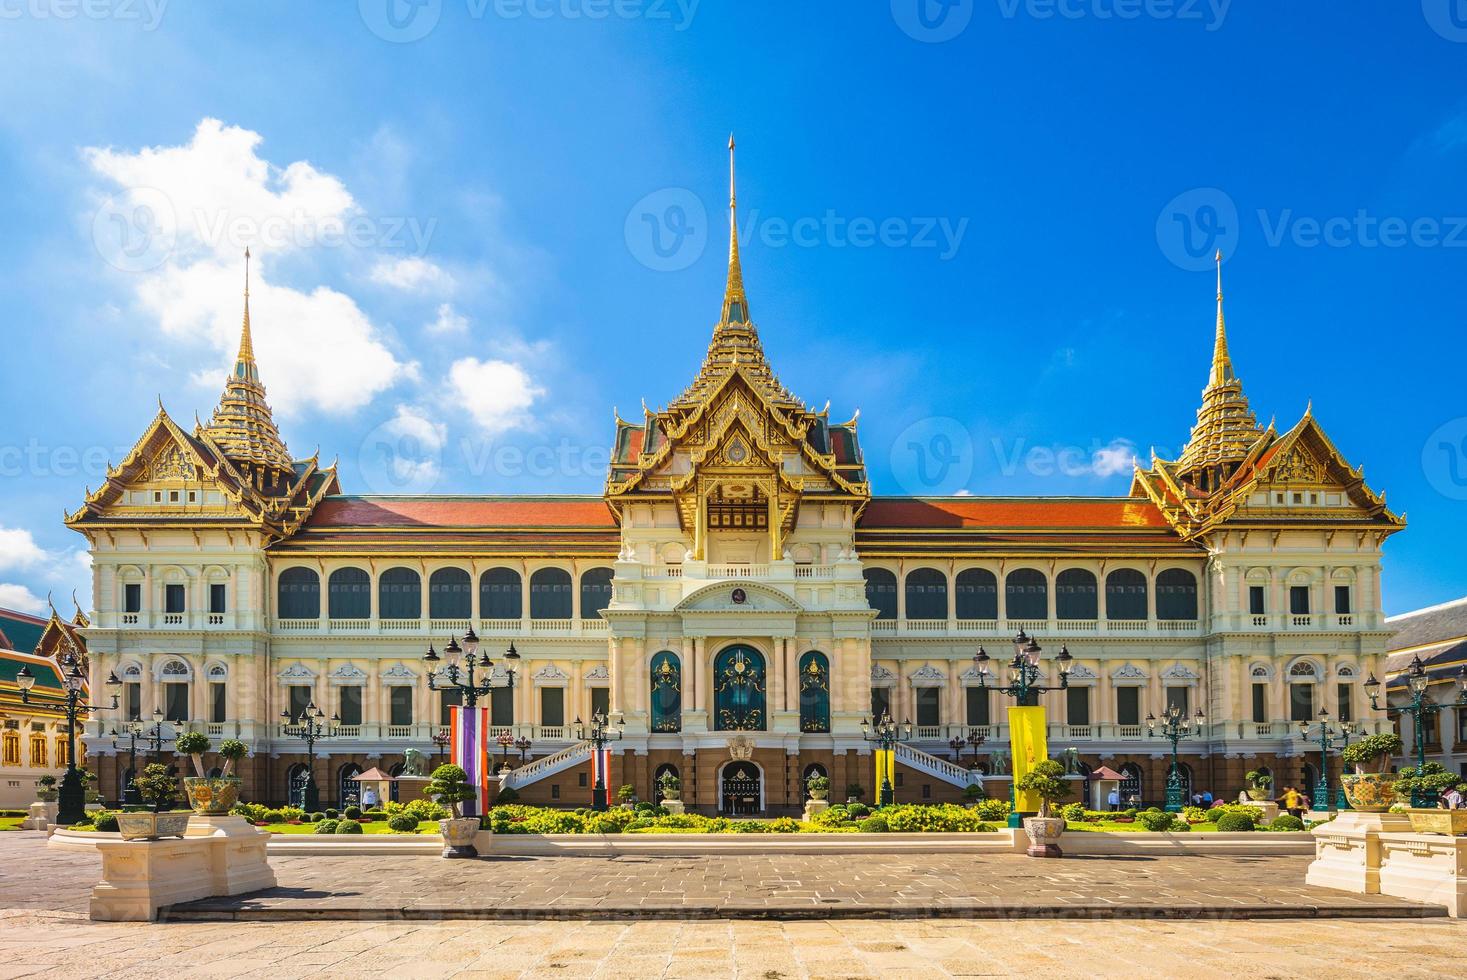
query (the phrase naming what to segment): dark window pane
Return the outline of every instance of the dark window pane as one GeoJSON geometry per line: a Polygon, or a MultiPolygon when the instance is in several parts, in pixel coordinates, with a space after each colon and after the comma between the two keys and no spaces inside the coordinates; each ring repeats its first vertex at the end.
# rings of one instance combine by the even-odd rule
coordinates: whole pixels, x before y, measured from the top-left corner
{"type": "Polygon", "coordinates": [[[379,578],[379,618],[384,619],[422,619],[422,609],[421,578],[416,570],[398,567],[386,570],[379,578]]]}
{"type": "Polygon", "coordinates": [[[1125,726],[1136,726],[1140,724],[1140,689],[1136,687],[1120,687],[1116,689],[1117,703],[1117,724],[1125,726]]]}
{"type": "Polygon", "coordinates": [[[947,581],[944,572],[930,568],[920,568],[908,573],[905,582],[906,615],[908,619],[947,619],[947,581]]]}
{"type": "Polygon", "coordinates": [[[609,716],[609,688],[599,687],[590,689],[592,715],[609,716]]]}
{"type": "Polygon", "coordinates": [[[296,685],[288,688],[288,709],[290,713],[290,721],[298,724],[306,712],[306,707],[310,703],[312,695],[312,688],[305,686],[296,685]]]}
{"type": "Polygon", "coordinates": [[[507,727],[514,724],[514,712],[511,692],[507,686],[492,689],[490,699],[490,725],[497,727],[507,727]]]}
{"type": "Polygon", "coordinates": [[[871,720],[873,725],[882,718],[890,714],[890,689],[873,687],[871,693],[871,720]]]}
{"type": "Polygon", "coordinates": [[[165,613],[183,613],[185,609],[185,587],[181,584],[166,584],[165,589],[165,613]]]}
{"type": "Polygon", "coordinates": [[[547,568],[534,571],[530,581],[531,596],[530,601],[531,618],[536,620],[555,619],[568,619],[572,617],[571,576],[566,570],[555,568],[547,568]]]}
{"type": "Polygon", "coordinates": [[[1148,618],[1147,580],[1145,574],[1135,569],[1126,568],[1113,571],[1106,577],[1106,615],[1109,620],[1144,620],[1148,618]]]}
{"type": "Polygon", "coordinates": [[[1336,720],[1340,722],[1348,722],[1353,721],[1352,685],[1348,683],[1338,683],[1337,688],[1337,705],[1336,720]]]}
{"type": "Polygon", "coordinates": [[[444,568],[433,571],[429,581],[429,616],[433,619],[468,619],[471,615],[471,577],[467,571],[455,568],[444,568]]]}
{"type": "Polygon", "coordinates": [[[137,583],[128,583],[124,585],[124,612],[131,613],[136,613],[141,611],[141,585],[137,583]]]}
{"type": "Polygon", "coordinates": [[[1335,587],[1334,593],[1335,597],[1335,612],[1338,614],[1349,614],[1352,612],[1351,595],[1351,588],[1347,585],[1341,585],[1335,587]]]}
{"type": "Polygon", "coordinates": [[[896,579],[893,573],[885,569],[875,568],[864,570],[866,597],[869,605],[878,612],[877,620],[893,620],[897,618],[896,579]]]}
{"type": "Polygon", "coordinates": [[[521,619],[523,614],[521,578],[517,571],[506,568],[494,568],[483,573],[480,578],[480,614],[482,618],[497,619],[521,619]]]}
{"type": "Polygon", "coordinates": [[[611,601],[613,570],[609,568],[592,568],[581,575],[580,595],[581,619],[599,619],[599,613],[609,605],[611,601]]]}
{"type": "Polygon", "coordinates": [[[347,686],[339,688],[339,713],[342,725],[351,726],[360,726],[362,722],[362,688],[358,686],[347,686]]]}
{"type": "Polygon", "coordinates": [[[1189,695],[1189,688],[1183,687],[1166,687],[1165,692],[1165,700],[1167,708],[1178,708],[1184,718],[1190,714],[1189,695]]]}
{"type": "Polygon", "coordinates": [[[1294,722],[1303,721],[1313,721],[1315,712],[1313,705],[1313,684],[1294,683],[1289,685],[1290,693],[1290,720],[1294,722]]]}
{"type": "Polygon", "coordinates": [[[188,703],[189,685],[185,683],[165,683],[163,687],[165,704],[165,719],[170,722],[179,722],[189,720],[189,708],[188,703]]]}
{"type": "Polygon", "coordinates": [[[461,690],[455,689],[439,691],[440,703],[440,726],[446,727],[451,724],[451,707],[463,705],[463,695],[461,690]]]}
{"type": "Polygon", "coordinates": [[[915,688],[916,724],[923,727],[937,726],[941,724],[940,711],[940,700],[942,689],[934,687],[915,688]]]}
{"type": "Polygon", "coordinates": [[[1089,687],[1077,687],[1067,688],[1067,724],[1074,726],[1090,725],[1090,712],[1089,687]]]}
{"type": "Polygon", "coordinates": [[[1257,585],[1249,586],[1249,597],[1250,613],[1253,615],[1264,615],[1266,612],[1265,587],[1257,585]]]}
{"type": "Polygon", "coordinates": [[[370,576],[365,570],[357,568],[342,568],[332,572],[328,580],[328,609],[329,617],[336,620],[369,619],[371,615],[371,589],[370,576]]]}
{"type": "Polygon", "coordinates": [[[320,580],[316,570],[294,566],[281,572],[278,583],[278,615],[285,619],[320,619],[320,580]]]}
{"type": "Polygon", "coordinates": [[[1290,613],[1296,615],[1307,615],[1310,611],[1310,591],[1308,586],[1292,586],[1289,591],[1290,599],[1290,613]]]}
{"type": "Polygon", "coordinates": [[[1036,569],[1017,569],[1008,575],[1005,582],[1005,614],[1008,619],[1040,620],[1047,619],[1049,614],[1048,583],[1044,574],[1036,569]]]}
{"type": "Polygon", "coordinates": [[[1078,620],[1095,620],[1098,615],[1097,581],[1092,573],[1083,569],[1068,569],[1061,572],[1056,579],[1056,616],[1061,619],[1078,620]]]}
{"type": "Polygon", "coordinates": [[[565,692],[563,688],[557,687],[542,687],[540,691],[541,713],[541,724],[547,726],[563,726],[565,722],[564,708],[565,702],[565,692]]]}
{"type": "Polygon", "coordinates": [[[210,683],[210,722],[221,723],[227,720],[227,685],[223,683],[210,683]]]}
{"type": "Polygon", "coordinates": [[[226,585],[222,583],[211,583],[209,589],[209,612],[215,614],[222,614],[226,612],[226,585]]]}
{"type": "Polygon", "coordinates": [[[1166,569],[1157,576],[1157,619],[1162,620],[1194,620],[1198,618],[1197,580],[1194,574],[1186,569],[1166,569]]]}
{"type": "Polygon", "coordinates": [[[1267,684],[1254,683],[1252,687],[1252,720],[1256,723],[1265,723],[1269,721],[1267,714],[1267,684]]]}
{"type": "Polygon", "coordinates": [[[974,687],[965,688],[966,699],[966,724],[970,726],[987,726],[991,724],[990,717],[990,692],[985,689],[974,687]]]}
{"type": "Polygon", "coordinates": [[[390,719],[389,724],[393,726],[407,726],[413,724],[412,688],[404,686],[395,686],[390,688],[390,719]]]}

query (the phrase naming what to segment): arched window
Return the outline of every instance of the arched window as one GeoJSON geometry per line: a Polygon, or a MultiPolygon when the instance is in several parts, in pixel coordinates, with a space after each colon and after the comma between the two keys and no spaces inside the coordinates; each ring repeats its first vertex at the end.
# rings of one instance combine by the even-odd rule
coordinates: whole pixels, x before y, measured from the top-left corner
{"type": "Polygon", "coordinates": [[[290,766],[286,771],[287,801],[288,805],[299,807],[304,807],[306,786],[312,781],[310,771],[305,763],[297,763],[290,766]]]}
{"type": "Polygon", "coordinates": [[[680,657],[669,651],[663,651],[653,657],[651,663],[650,693],[651,709],[651,731],[655,733],[675,733],[681,731],[681,672],[680,657]]]}
{"type": "Polygon", "coordinates": [[[669,763],[664,763],[656,767],[653,774],[650,799],[658,799],[662,798],[661,787],[661,782],[666,775],[676,779],[680,779],[679,769],[676,765],[669,763]]]}
{"type": "Polygon", "coordinates": [[[1147,578],[1143,572],[1128,567],[1111,571],[1106,578],[1106,615],[1109,620],[1146,620],[1148,616],[1147,578]]]}
{"type": "Polygon", "coordinates": [[[369,573],[360,568],[348,567],[334,570],[328,578],[328,616],[334,620],[370,619],[371,614],[371,585],[369,573]]]}
{"type": "Polygon", "coordinates": [[[530,580],[530,617],[535,620],[570,619],[572,614],[572,585],[570,573],[560,568],[542,568],[533,573],[530,580]]]}
{"type": "Polygon", "coordinates": [[[587,570],[581,576],[580,591],[581,619],[598,619],[600,612],[611,603],[613,570],[604,566],[587,570]]]}
{"type": "Polygon", "coordinates": [[[908,619],[947,619],[947,579],[945,573],[933,568],[918,568],[906,575],[905,585],[906,615],[908,619]]]}
{"type": "Polygon", "coordinates": [[[360,804],[360,785],[357,778],[362,771],[360,766],[349,762],[338,770],[338,802],[341,807],[360,804]]]}
{"type": "Polygon", "coordinates": [[[1120,805],[1124,808],[1139,804],[1142,800],[1142,794],[1144,774],[1140,766],[1135,763],[1126,763],[1121,766],[1120,771],[1122,777],[1119,787],[1120,805]]]}
{"type": "Polygon", "coordinates": [[[1157,577],[1157,616],[1159,620],[1196,620],[1198,616],[1197,581],[1194,574],[1186,569],[1174,568],[1162,571],[1157,577]]]}
{"type": "Polygon", "coordinates": [[[809,781],[816,776],[828,778],[829,775],[826,767],[818,763],[812,763],[804,768],[801,779],[801,790],[804,797],[808,799],[810,795],[809,786],[809,781]]]}
{"type": "Polygon", "coordinates": [[[1191,796],[1193,780],[1193,776],[1191,768],[1188,764],[1181,762],[1177,762],[1177,771],[1182,791],[1182,798],[1185,803],[1190,803],[1189,797],[1191,796]]]}
{"type": "Polygon", "coordinates": [[[721,651],[713,662],[713,687],[715,695],[715,730],[736,731],[761,731],[767,728],[765,660],[759,652],[745,645],[733,645],[721,651]]]}
{"type": "Polygon", "coordinates": [[[799,695],[800,729],[802,733],[828,733],[830,729],[829,665],[826,657],[818,651],[809,651],[801,657],[798,665],[799,677],[799,695]]]}
{"type": "Polygon", "coordinates": [[[1067,569],[1059,573],[1056,579],[1056,618],[1070,620],[1095,620],[1098,616],[1098,587],[1095,575],[1086,569],[1067,569]]]}
{"type": "Polygon", "coordinates": [[[866,597],[869,605],[877,611],[877,620],[894,620],[897,616],[896,578],[892,572],[878,567],[864,570],[866,597]]]}
{"type": "Polygon", "coordinates": [[[1008,620],[1046,620],[1049,614],[1048,593],[1048,583],[1044,574],[1037,569],[1021,568],[1009,573],[1005,583],[1006,602],[1005,615],[1008,620]]]}
{"type": "Polygon", "coordinates": [[[1315,668],[1309,661],[1300,661],[1291,666],[1289,673],[1292,678],[1307,678],[1312,679],[1317,676],[1315,668]]]}
{"type": "Polygon", "coordinates": [[[429,617],[436,620],[465,619],[471,618],[471,577],[468,571],[457,568],[441,568],[432,573],[429,580],[429,617]]]}
{"type": "Polygon", "coordinates": [[[403,567],[394,567],[383,572],[379,578],[379,618],[384,619],[422,619],[421,579],[417,571],[403,567]]]}
{"type": "Polygon", "coordinates": [[[509,568],[500,567],[486,570],[480,577],[480,617],[491,619],[521,619],[523,614],[522,581],[518,572],[509,568]]]}
{"type": "Polygon", "coordinates": [[[303,567],[292,567],[282,571],[278,580],[277,616],[283,619],[320,619],[320,578],[315,570],[303,567]]]}
{"type": "Polygon", "coordinates": [[[979,568],[964,569],[957,575],[955,588],[956,616],[958,620],[993,620],[998,618],[998,592],[996,576],[990,570],[979,568]]]}

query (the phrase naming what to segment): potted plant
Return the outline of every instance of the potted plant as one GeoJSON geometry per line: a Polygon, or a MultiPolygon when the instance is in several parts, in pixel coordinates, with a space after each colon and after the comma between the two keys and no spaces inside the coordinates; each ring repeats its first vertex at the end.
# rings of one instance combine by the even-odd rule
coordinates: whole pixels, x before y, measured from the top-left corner
{"type": "Polygon", "coordinates": [[[152,806],[152,810],[118,813],[119,831],[123,840],[155,840],[161,837],[183,837],[187,827],[189,815],[187,811],[169,812],[177,794],[176,778],[169,768],[159,763],[152,763],[145,767],[142,773],[134,777],[134,784],[140,797],[152,806]]]}
{"type": "Polygon", "coordinates": [[[636,801],[635,788],[630,784],[623,784],[618,789],[616,793],[616,798],[620,806],[624,809],[632,809],[636,801]]]}
{"type": "Polygon", "coordinates": [[[467,858],[478,856],[473,841],[480,828],[479,817],[463,817],[462,804],[477,798],[478,793],[471,784],[464,769],[457,765],[445,764],[434,770],[424,791],[426,796],[449,808],[451,816],[438,822],[445,844],[442,856],[446,858],[467,858]]]}
{"type": "Polygon", "coordinates": [[[1460,778],[1437,762],[1427,761],[1423,765],[1404,767],[1399,772],[1394,788],[1399,800],[1411,802],[1407,813],[1414,831],[1421,833],[1437,833],[1453,836],[1467,834],[1467,809],[1438,809],[1435,805],[1441,794],[1452,788],[1460,778]]]}
{"type": "Polygon", "coordinates": [[[817,773],[811,775],[805,783],[811,800],[824,801],[829,797],[830,781],[828,777],[817,773]]]}
{"type": "Polygon", "coordinates": [[[659,790],[664,801],[679,801],[680,787],[680,778],[670,772],[665,772],[659,779],[659,790]]]}
{"type": "Polygon", "coordinates": [[[49,775],[43,775],[36,780],[37,799],[41,802],[56,802],[59,794],[56,777],[49,775]]]}
{"type": "Polygon", "coordinates": [[[1245,775],[1248,785],[1245,790],[1250,799],[1257,802],[1261,802],[1270,799],[1270,794],[1273,778],[1269,773],[1257,770],[1250,770],[1245,775]]]}
{"type": "Polygon", "coordinates": [[[1387,771],[1392,757],[1401,751],[1402,741],[1396,733],[1389,732],[1368,736],[1345,747],[1341,756],[1344,764],[1354,766],[1355,772],[1342,775],[1342,782],[1348,801],[1356,811],[1371,813],[1386,813],[1395,801],[1395,775],[1387,771]],[[1366,767],[1372,765],[1374,769],[1368,772],[1366,767]]]}
{"type": "Polygon", "coordinates": [[[235,763],[249,751],[243,742],[232,739],[224,741],[217,752],[225,762],[219,777],[208,776],[202,756],[213,747],[207,735],[197,731],[180,734],[176,742],[177,751],[190,757],[196,774],[183,780],[189,802],[195,813],[202,815],[226,815],[238,801],[242,780],[232,775],[235,763]]]}
{"type": "Polygon", "coordinates": [[[857,783],[849,783],[846,789],[848,804],[858,802],[864,798],[865,791],[863,786],[857,783]]]}
{"type": "Polygon", "coordinates": [[[1069,796],[1072,790],[1061,764],[1053,760],[1044,760],[1037,763],[1015,783],[1016,790],[1034,794],[1040,798],[1040,807],[1037,816],[1024,818],[1023,825],[1030,844],[1026,852],[1029,856],[1046,858],[1063,856],[1057,843],[1065,828],[1065,819],[1052,815],[1052,805],[1057,801],[1069,796]]]}

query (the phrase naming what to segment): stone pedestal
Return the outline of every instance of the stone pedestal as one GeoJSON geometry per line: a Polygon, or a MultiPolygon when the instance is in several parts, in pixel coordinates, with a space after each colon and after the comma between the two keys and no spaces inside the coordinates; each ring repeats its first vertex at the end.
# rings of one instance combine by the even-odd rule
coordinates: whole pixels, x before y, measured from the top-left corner
{"type": "Polygon", "coordinates": [[[1260,810],[1256,823],[1263,824],[1272,822],[1281,812],[1276,802],[1268,800],[1262,801],[1247,800],[1239,804],[1260,810]]]}
{"type": "Polygon", "coordinates": [[[1316,857],[1306,873],[1306,884],[1366,894],[1380,894],[1381,834],[1410,832],[1410,821],[1404,814],[1345,811],[1330,822],[1314,828],[1311,832],[1316,844],[1316,857]]]}
{"type": "Polygon", "coordinates": [[[805,803],[803,819],[808,822],[813,820],[820,813],[827,809],[830,805],[828,800],[821,800],[809,799],[805,803]]]}
{"type": "Polygon", "coordinates": [[[395,778],[398,794],[397,802],[405,804],[415,800],[426,799],[425,790],[430,781],[429,777],[408,775],[402,775],[395,778]]]}
{"type": "Polygon", "coordinates": [[[1378,877],[1380,893],[1415,901],[1446,906],[1450,915],[1458,918],[1467,917],[1467,837],[1453,837],[1434,834],[1394,833],[1380,836],[1380,861],[1378,877]]]}
{"type": "Polygon", "coordinates": [[[29,808],[29,815],[21,821],[21,829],[45,831],[56,823],[60,803],[54,802],[36,802],[31,804],[29,808]]]}
{"type": "Polygon", "coordinates": [[[150,841],[101,840],[95,845],[103,860],[102,880],[92,889],[90,918],[105,921],[154,921],[160,907],[207,897],[233,895],[274,887],[277,881],[266,859],[266,844],[270,836],[238,816],[192,816],[185,838],[150,841]]]}
{"type": "Polygon", "coordinates": [[[685,804],[680,800],[665,800],[660,804],[668,810],[669,814],[680,815],[685,813],[685,804]]]}

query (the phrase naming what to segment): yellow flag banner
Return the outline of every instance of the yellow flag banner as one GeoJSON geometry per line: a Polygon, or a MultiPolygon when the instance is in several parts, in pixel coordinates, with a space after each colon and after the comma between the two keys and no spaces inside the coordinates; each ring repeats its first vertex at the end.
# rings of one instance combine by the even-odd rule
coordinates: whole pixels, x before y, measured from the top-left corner
{"type": "Polygon", "coordinates": [[[879,802],[881,790],[884,784],[895,785],[894,753],[889,750],[878,750],[874,752],[876,769],[873,799],[879,802]]]}
{"type": "MultiPolygon", "coordinates": [[[[1014,780],[1020,780],[1035,764],[1048,759],[1045,716],[1043,707],[1008,707],[1008,716],[1010,735],[1011,766],[1014,780]]],[[[1020,812],[1030,813],[1037,812],[1041,802],[1037,796],[1026,792],[1017,792],[1016,797],[1016,809],[1020,812]]]]}

